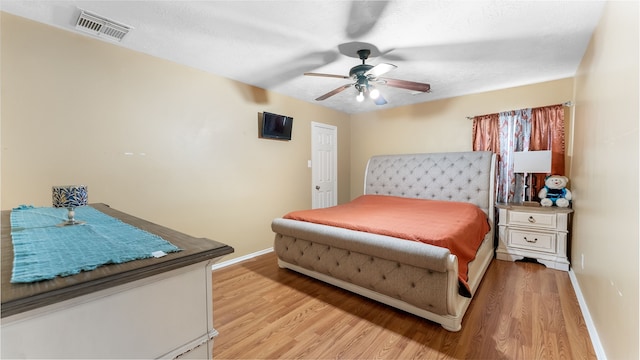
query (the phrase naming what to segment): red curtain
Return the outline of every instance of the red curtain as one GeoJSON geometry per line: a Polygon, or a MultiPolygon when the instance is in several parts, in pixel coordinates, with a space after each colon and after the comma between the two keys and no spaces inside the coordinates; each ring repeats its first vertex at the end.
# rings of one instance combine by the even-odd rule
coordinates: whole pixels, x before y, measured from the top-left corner
{"type": "MultiPolygon", "coordinates": [[[[532,151],[539,150],[552,150],[552,157],[551,175],[565,175],[565,139],[564,116],[564,106],[559,104],[531,109],[531,131],[528,150],[532,151]]],[[[472,142],[474,151],[492,151],[499,155],[501,151],[500,146],[501,141],[505,144],[515,144],[515,139],[500,138],[501,133],[503,137],[514,136],[508,131],[500,131],[500,113],[475,116],[473,122],[472,142]]],[[[535,197],[544,184],[545,174],[532,174],[532,193],[535,197]]],[[[500,168],[508,169],[513,167],[508,164],[501,164],[500,168]]],[[[507,170],[497,176],[509,176],[507,170]]],[[[497,160],[502,163],[502,158],[497,160]]],[[[530,119],[524,119],[526,123],[530,119]]]]}
{"type": "MultiPolygon", "coordinates": [[[[531,135],[529,147],[530,151],[539,150],[551,150],[552,154],[551,175],[565,175],[565,137],[564,114],[564,109],[563,105],[554,105],[539,108],[532,108],[532,114],[531,135]]],[[[533,193],[536,194],[544,185],[545,174],[533,174],[533,193]]]]}
{"type": "Polygon", "coordinates": [[[491,151],[497,154],[500,154],[499,121],[499,114],[495,114],[483,115],[474,117],[473,122],[473,151],[491,151]]]}

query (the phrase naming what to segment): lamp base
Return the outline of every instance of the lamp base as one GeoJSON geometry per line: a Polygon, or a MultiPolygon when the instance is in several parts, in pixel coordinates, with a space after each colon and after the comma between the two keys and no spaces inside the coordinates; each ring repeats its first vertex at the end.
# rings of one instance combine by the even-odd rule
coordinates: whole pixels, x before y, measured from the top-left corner
{"type": "Polygon", "coordinates": [[[79,221],[75,219],[75,208],[73,207],[69,207],[68,210],[68,220],[63,222],[59,224],[56,225],[60,227],[72,225],[79,225],[87,223],[84,221],[79,221]]]}
{"type": "Polygon", "coordinates": [[[79,225],[86,224],[86,222],[84,221],[73,220],[68,220],[66,221],[65,221],[56,225],[56,226],[61,227],[73,225],[79,225]]]}

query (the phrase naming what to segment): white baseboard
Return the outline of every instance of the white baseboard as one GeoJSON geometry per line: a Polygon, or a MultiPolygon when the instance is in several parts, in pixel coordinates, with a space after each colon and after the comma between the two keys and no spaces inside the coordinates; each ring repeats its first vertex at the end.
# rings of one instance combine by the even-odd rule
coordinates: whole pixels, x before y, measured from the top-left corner
{"type": "Polygon", "coordinates": [[[573,269],[570,269],[569,272],[570,279],[573,287],[587,327],[596,355],[598,360],[607,360],[607,358],[601,343],[596,329],[587,306],[579,285],[573,269]]]}
{"type": "Polygon", "coordinates": [[[273,247],[262,250],[233,259],[232,259],[218,263],[212,265],[212,271],[218,269],[244,261],[274,251],[273,247]]]}

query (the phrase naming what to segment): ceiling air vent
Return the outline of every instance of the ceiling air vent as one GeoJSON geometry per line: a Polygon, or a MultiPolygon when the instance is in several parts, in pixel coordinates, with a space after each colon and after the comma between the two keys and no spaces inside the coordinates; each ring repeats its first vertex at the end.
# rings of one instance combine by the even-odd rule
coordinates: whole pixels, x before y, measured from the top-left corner
{"type": "Polygon", "coordinates": [[[109,39],[115,41],[121,41],[123,38],[132,28],[129,26],[117,23],[111,20],[105,18],[88,12],[82,9],[76,23],[76,29],[97,36],[109,39]]]}

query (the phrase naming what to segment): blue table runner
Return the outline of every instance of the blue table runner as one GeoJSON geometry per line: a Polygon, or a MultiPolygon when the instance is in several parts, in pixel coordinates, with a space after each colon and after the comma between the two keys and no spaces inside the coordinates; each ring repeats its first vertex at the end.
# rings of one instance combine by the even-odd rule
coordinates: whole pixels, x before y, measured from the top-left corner
{"type": "Polygon", "coordinates": [[[11,231],[14,253],[11,283],[25,283],[51,279],[57,276],[69,276],[80,272],[93,270],[102,265],[120,263],[152,257],[153,252],[160,251],[169,253],[182,250],[162,238],[116,219],[88,206],[75,208],[75,219],[87,222],[81,225],[56,226],[67,219],[67,210],[62,208],[21,206],[11,211],[11,231]]]}

